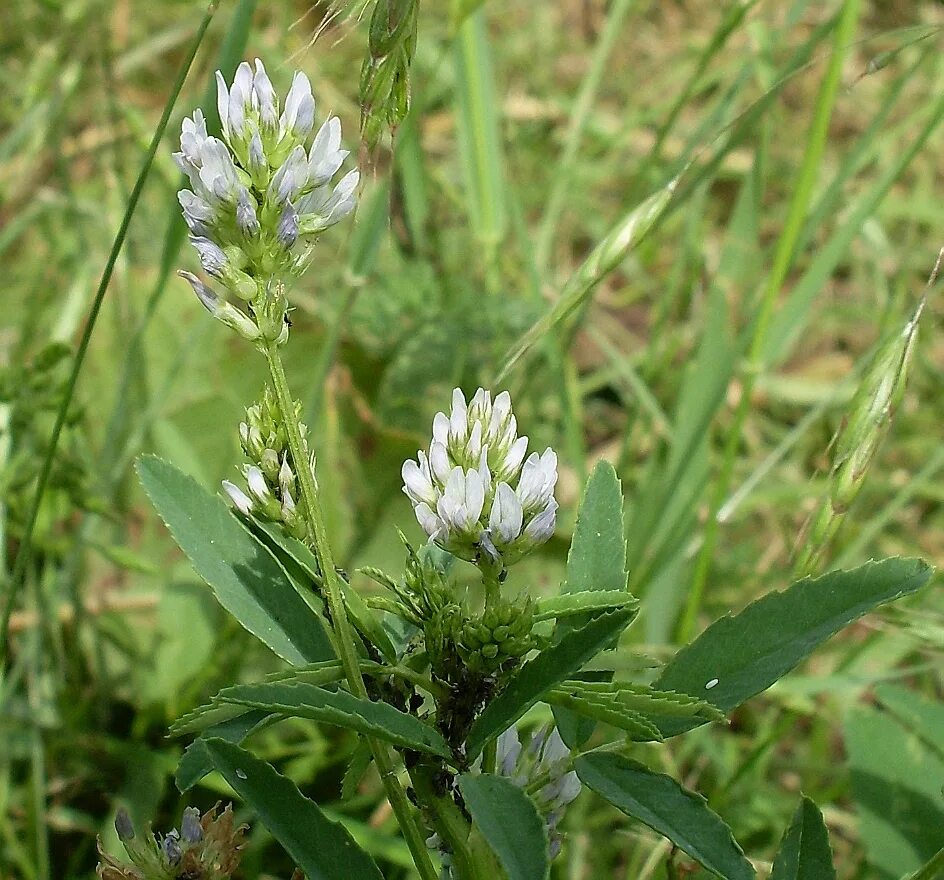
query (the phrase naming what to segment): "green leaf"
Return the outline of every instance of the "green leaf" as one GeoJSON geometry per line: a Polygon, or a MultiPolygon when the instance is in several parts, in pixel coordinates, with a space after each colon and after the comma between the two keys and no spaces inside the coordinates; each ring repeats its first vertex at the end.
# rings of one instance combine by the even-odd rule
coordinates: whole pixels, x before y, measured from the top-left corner
{"type": "Polygon", "coordinates": [[[458,781],[460,792],[474,822],[506,871],[509,880],[545,880],[549,872],[549,845],[546,827],[532,800],[508,778],[490,774],[463,774],[458,781]]]}
{"type": "Polygon", "coordinates": [[[332,691],[306,683],[286,682],[269,683],[238,686],[222,691],[217,698],[223,701],[251,707],[286,716],[302,717],[354,730],[364,735],[382,738],[398,746],[451,759],[452,751],[439,732],[416,717],[400,711],[390,704],[358,698],[344,690],[332,691]]]}
{"type": "Polygon", "coordinates": [[[473,760],[488,741],[506,729],[542,698],[546,691],[562,680],[572,675],[606,646],[631,622],[636,613],[635,609],[624,609],[599,615],[583,626],[566,633],[561,639],[524,664],[502,691],[485,709],[471,726],[466,744],[466,753],[469,760],[473,760]]]}
{"type": "Polygon", "coordinates": [[[169,735],[175,737],[195,733],[200,733],[217,724],[225,723],[243,713],[238,707],[229,704],[207,703],[195,708],[182,716],[172,723],[168,729],[169,735]]]}
{"type": "Polygon", "coordinates": [[[698,718],[703,721],[718,721],[724,719],[724,714],[712,705],[689,695],[670,691],[660,691],[645,685],[632,684],[624,682],[590,682],[577,680],[562,683],[554,692],[580,698],[597,705],[602,705],[619,710],[626,709],[652,720],[672,716],[683,718],[698,718]]]}
{"type": "Polygon", "coordinates": [[[709,870],[728,880],[752,880],[756,874],[736,842],[729,828],[700,795],[684,788],[669,776],[655,773],[642,764],[617,754],[607,753],[590,753],[577,758],[575,768],[581,781],[611,804],[628,815],[641,821],[665,837],[709,870]]]}
{"type": "MultiPolygon", "coordinates": [[[[609,462],[601,461],[595,467],[588,481],[580,504],[575,531],[568,555],[563,598],[590,597],[596,592],[601,596],[623,596],[627,601],[636,602],[627,592],[626,549],[623,519],[623,501],[620,482],[615,470],[609,462]]],[[[562,740],[573,750],[582,746],[592,735],[595,724],[584,712],[581,718],[573,716],[559,703],[553,711],[562,740]]],[[[586,622],[589,618],[585,615],[559,621],[555,629],[557,640],[567,631],[586,622]]]]}
{"type": "Polygon", "coordinates": [[[664,739],[658,728],[642,714],[629,707],[592,695],[585,695],[554,689],[545,698],[555,711],[562,708],[571,713],[581,716],[578,720],[600,721],[624,731],[633,742],[660,742],[664,739]]]}
{"type": "Polygon", "coordinates": [[[577,593],[596,590],[625,592],[627,583],[625,538],[623,528],[623,501],[620,482],[615,470],[609,462],[600,461],[595,467],[589,479],[580,505],[574,534],[567,560],[566,581],[562,589],[566,593],[577,593]]]}
{"type": "Polygon", "coordinates": [[[358,846],[342,824],[327,819],[317,805],[301,794],[295,784],[277,772],[271,765],[256,758],[250,753],[221,739],[207,740],[206,747],[214,766],[226,779],[229,784],[257,813],[267,828],[310,880],[383,880],[383,876],[372,858],[358,846]]]}
{"type": "Polygon", "coordinates": [[[471,225],[476,236],[491,256],[505,236],[507,222],[507,184],[503,170],[499,112],[501,105],[496,96],[489,46],[489,37],[484,14],[480,10],[467,18],[459,29],[455,43],[457,127],[471,225]]]}
{"type": "MultiPolygon", "coordinates": [[[[882,877],[899,877],[906,872],[916,871],[940,849],[944,835],[944,799],[940,796],[944,775],[944,759],[887,713],[861,707],[848,715],[843,730],[861,839],[864,843],[869,861],[882,877]]],[[[940,741],[940,730],[935,738],[940,741]]]]}
{"type": "Polygon", "coordinates": [[[171,465],[152,455],[138,459],[137,472],[146,492],[177,543],[190,560],[195,570],[210,586],[221,605],[234,616],[241,625],[256,636],[278,655],[294,665],[329,659],[335,654],[317,617],[298,593],[274,557],[245,530],[221,499],[211,494],[171,465]]]}
{"type": "MultiPolygon", "coordinates": [[[[929,580],[932,570],[923,560],[892,558],[867,564],[849,571],[835,571],[814,579],[803,579],[782,592],[770,592],[737,614],[719,619],[670,661],[654,685],[659,689],[685,692],[709,701],[723,711],[728,711],[769,687],[840,629],[880,605],[916,591],[929,580]]],[[[696,723],[668,721],[659,725],[667,736],[692,728],[696,723]]]]}
{"type": "Polygon", "coordinates": [[[565,618],[579,616],[586,620],[591,614],[621,608],[638,606],[639,600],[624,590],[599,590],[578,592],[549,597],[538,600],[534,616],[535,621],[565,618]]]}
{"type": "Polygon", "coordinates": [[[836,874],[833,864],[827,829],[821,813],[813,801],[804,796],[792,822],[784,837],[773,865],[770,880],[835,880],[836,874]]]}
{"type": "Polygon", "coordinates": [[[252,710],[212,726],[186,748],[178,764],[175,776],[175,781],[179,791],[183,793],[190,789],[205,776],[212,771],[214,766],[206,747],[206,740],[219,738],[229,742],[239,744],[250,735],[268,724],[270,717],[267,712],[252,710]]]}

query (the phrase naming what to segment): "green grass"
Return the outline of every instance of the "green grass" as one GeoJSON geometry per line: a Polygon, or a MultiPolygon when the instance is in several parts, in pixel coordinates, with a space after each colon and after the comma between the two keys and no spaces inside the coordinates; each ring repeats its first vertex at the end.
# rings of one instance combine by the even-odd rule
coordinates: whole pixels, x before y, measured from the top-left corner
{"type": "MultiPolygon", "coordinates": [[[[297,289],[287,368],[313,431],[329,525],[341,565],[395,567],[402,556],[395,525],[419,538],[399,482],[399,464],[416,450],[453,386],[492,382],[502,372],[524,432],[562,457],[560,536],[570,531],[581,482],[596,458],[613,460],[624,484],[631,588],[644,600],[627,663],[668,657],[677,639],[789,578],[796,538],[828,489],[829,445],[876,344],[911,315],[938,253],[944,224],[939,175],[944,109],[939,7],[931,2],[738,3],[566,2],[545,5],[485,2],[459,25],[431,3],[421,7],[411,107],[394,148],[375,152],[355,221],[323,237],[316,266],[297,289]],[[623,258],[597,261],[593,252],[636,209],[678,177],[670,203],[623,258]]],[[[108,830],[118,801],[162,828],[180,813],[171,778],[181,746],[164,738],[168,723],[219,687],[275,667],[210,603],[140,494],[130,469],[137,453],[158,452],[212,487],[239,462],[235,424],[263,382],[262,364],[208,319],[173,270],[195,266],[176,212],[177,173],[169,157],[180,118],[206,98],[211,71],[260,54],[283,90],[296,64],[311,76],[320,114],[339,113],[353,156],[366,23],[340,16],[309,46],[327,11],[298,4],[222,3],[208,28],[134,209],[138,175],[205,11],[196,1],[11,0],[3,12],[0,117],[0,254],[4,268],[0,369],[33,367],[0,384],[0,463],[1,607],[12,611],[0,686],[0,878],[88,878],[94,869],[94,834],[108,830]],[[35,359],[52,341],[67,342],[74,358],[46,377],[35,359]],[[43,470],[58,411],[64,415],[58,447],[43,470]],[[48,482],[33,530],[30,504],[48,482]]],[[[806,668],[737,713],[731,729],[703,729],[648,756],[705,794],[753,858],[770,859],[803,791],[824,807],[842,880],[887,876],[880,837],[859,831],[862,765],[847,760],[842,737],[866,724],[875,682],[894,681],[940,700],[944,605],[933,590],[838,637],[806,668]]],[[[932,290],[904,403],[825,562],[827,568],[899,552],[944,559],[939,318],[932,290]]],[[[253,747],[349,822],[391,876],[403,876],[404,853],[370,776],[354,801],[336,803],[351,740],[301,723],[256,735],[253,747]]],[[[569,842],[554,877],[667,878],[666,855],[652,834],[586,797],[568,816],[569,842]]],[[[243,875],[289,877],[292,868],[260,827],[254,829],[243,875]]],[[[538,589],[552,591],[563,573],[565,540],[520,566],[538,589]]],[[[216,776],[190,794],[203,807],[230,793],[216,776]]]]}

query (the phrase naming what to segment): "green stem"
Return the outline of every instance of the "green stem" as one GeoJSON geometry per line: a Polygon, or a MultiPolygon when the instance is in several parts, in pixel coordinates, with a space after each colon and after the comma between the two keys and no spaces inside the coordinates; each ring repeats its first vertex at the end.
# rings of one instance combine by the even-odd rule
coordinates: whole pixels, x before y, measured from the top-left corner
{"type": "MultiPolygon", "coordinates": [[[[354,635],[343,601],[342,587],[335,565],[313,473],[310,467],[283,364],[276,343],[269,343],[264,350],[285,429],[288,446],[294,463],[305,512],[324,581],[323,588],[334,630],[335,644],[350,690],[356,697],[367,698],[367,691],[361,674],[354,635]]],[[[409,801],[398,779],[387,746],[372,738],[367,739],[388,799],[409,847],[415,864],[423,880],[438,880],[438,876],[430,858],[423,834],[414,819],[409,801]]]]}
{"type": "Polygon", "coordinates": [[[428,809],[436,831],[449,848],[453,857],[453,866],[458,880],[476,880],[483,877],[469,843],[470,825],[451,796],[438,794],[435,789],[429,769],[419,766],[410,772],[415,792],[428,809]]]}
{"type": "Polygon", "coordinates": [[[707,580],[712,566],[720,525],[719,512],[727,496],[756,379],[763,367],[764,351],[779,291],[788,273],[803,227],[825,146],[829,124],[839,87],[843,60],[854,35],[862,0],[847,0],[843,6],[835,32],[832,57],[820,90],[802,164],[796,181],[783,232],[778,240],[772,268],[767,278],[754,328],[743,378],[740,400],[725,444],[720,472],[714,487],[704,538],[696,564],[685,610],[678,628],[679,642],[688,641],[695,629],[707,580]]]}

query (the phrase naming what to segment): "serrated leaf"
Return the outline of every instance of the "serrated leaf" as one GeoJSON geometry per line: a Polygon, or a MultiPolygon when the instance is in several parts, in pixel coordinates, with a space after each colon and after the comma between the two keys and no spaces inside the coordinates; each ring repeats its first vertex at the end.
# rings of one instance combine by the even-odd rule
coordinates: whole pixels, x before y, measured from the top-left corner
{"type": "Polygon", "coordinates": [[[626,552],[623,524],[623,500],[619,478],[610,462],[600,461],[595,467],[587,483],[579,509],[573,538],[568,555],[565,582],[562,590],[566,593],[578,593],[595,590],[625,592],[627,583],[626,552]]]}
{"type": "Polygon", "coordinates": [[[169,735],[175,737],[193,733],[199,733],[216,724],[224,723],[243,713],[239,708],[231,705],[223,705],[211,702],[195,708],[177,719],[170,726],[168,730],[169,735]]]}
{"type": "Polygon", "coordinates": [[[537,602],[534,619],[538,621],[555,618],[559,619],[575,616],[581,616],[585,619],[590,614],[613,609],[638,606],[638,600],[624,590],[602,590],[598,591],[584,591],[543,598],[537,602]]]}
{"type": "MultiPolygon", "coordinates": [[[[565,583],[562,588],[565,597],[601,595],[614,596],[624,595],[628,601],[636,601],[627,591],[626,550],[623,516],[623,500],[620,482],[613,465],[601,460],[595,467],[588,481],[579,507],[574,536],[568,554],[565,583]]],[[[554,708],[554,716],[562,739],[572,750],[580,747],[591,737],[595,725],[588,717],[570,717],[568,711],[560,706],[554,708]]],[[[587,615],[559,620],[555,629],[555,638],[587,621],[587,615]]]]}
{"type": "Polygon", "coordinates": [[[245,628],[281,657],[294,665],[333,658],[333,649],[317,617],[298,593],[275,558],[241,526],[222,499],[211,494],[173,466],[153,456],[145,456],[137,461],[138,475],[146,492],[177,543],[190,560],[195,570],[210,586],[219,602],[245,628]]]}
{"type": "Polygon", "coordinates": [[[791,825],[783,838],[770,875],[770,880],[835,880],[836,874],[833,864],[826,825],[818,808],[809,798],[803,797],[791,825]]]}
{"type": "Polygon", "coordinates": [[[570,692],[554,689],[544,698],[555,708],[563,708],[570,712],[595,722],[603,722],[626,732],[632,741],[641,742],[660,742],[664,739],[658,728],[642,714],[632,709],[606,699],[594,699],[594,695],[576,695],[570,692]]]}
{"type": "Polygon", "coordinates": [[[357,794],[357,790],[372,761],[372,753],[368,741],[359,741],[352,754],[347,768],[342,779],[341,792],[342,800],[350,800],[357,794]]]}
{"type": "Polygon", "coordinates": [[[186,748],[178,764],[175,776],[175,782],[180,792],[185,792],[191,788],[205,776],[213,770],[213,763],[206,748],[206,739],[218,738],[238,745],[254,732],[266,726],[270,720],[270,715],[262,711],[252,710],[212,726],[186,748]]]}
{"type": "Polygon", "coordinates": [[[546,827],[532,800],[509,779],[497,775],[468,773],[460,776],[458,783],[461,794],[474,822],[506,871],[509,880],[545,880],[549,872],[549,845],[546,827]]]}
{"type": "MultiPolygon", "coordinates": [[[[173,736],[202,731],[211,725],[233,717],[241,712],[234,705],[225,701],[225,696],[232,688],[221,691],[212,698],[210,703],[199,706],[177,719],[169,728],[169,733],[173,736]]],[[[297,667],[289,670],[270,674],[265,678],[265,682],[300,682],[320,686],[327,685],[342,681],[346,675],[339,660],[329,660],[297,667]]],[[[363,672],[373,668],[384,668],[368,661],[362,661],[360,667],[363,672]]]]}
{"type": "Polygon", "coordinates": [[[589,753],[578,758],[574,767],[581,781],[619,810],[651,827],[705,867],[726,880],[752,880],[756,874],[736,842],[729,828],[718,815],[711,810],[703,797],[681,786],[669,776],[655,773],[644,765],[618,754],[606,753],[589,753]]]}
{"type": "Polygon", "coordinates": [[[599,615],[583,626],[567,633],[558,641],[524,664],[497,697],[491,701],[470,729],[466,744],[466,752],[469,760],[473,760],[488,741],[509,727],[540,699],[554,685],[578,671],[582,665],[592,658],[618,635],[632,620],[636,613],[634,609],[623,609],[599,615]]]}
{"type": "Polygon", "coordinates": [[[358,846],[342,824],[328,819],[316,804],[301,794],[295,784],[277,772],[271,765],[256,758],[250,753],[220,738],[206,741],[206,748],[215,768],[222,774],[233,789],[255,810],[266,827],[310,880],[383,880],[383,876],[372,858],[358,846]]]}
{"type": "Polygon", "coordinates": [[[224,690],[217,696],[220,700],[287,716],[302,717],[351,729],[364,735],[381,738],[403,748],[436,755],[449,759],[453,756],[451,749],[439,732],[416,717],[400,711],[390,704],[358,698],[344,690],[332,691],[305,683],[283,682],[238,686],[224,690]]]}
{"type": "MultiPolygon", "coordinates": [[[[835,571],[817,578],[803,579],[782,592],[772,592],[759,599],[737,614],[719,619],[671,660],[655,683],[659,689],[681,691],[705,699],[723,711],[728,711],[767,688],[792,669],[816,648],[843,627],[880,605],[916,591],[930,579],[932,568],[918,559],[892,558],[867,564],[849,571],[835,571]]],[[[668,721],[660,727],[667,736],[682,732],[696,724],[668,721]]]]}
{"type": "Polygon", "coordinates": [[[595,695],[652,717],[671,715],[682,717],[700,716],[705,720],[719,721],[725,718],[724,713],[705,701],[684,693],[657,690],[647,685],[633,684],[625,682],[596,682],[574,681],[562,683],[560,689],[583,694],[595,695]]]}

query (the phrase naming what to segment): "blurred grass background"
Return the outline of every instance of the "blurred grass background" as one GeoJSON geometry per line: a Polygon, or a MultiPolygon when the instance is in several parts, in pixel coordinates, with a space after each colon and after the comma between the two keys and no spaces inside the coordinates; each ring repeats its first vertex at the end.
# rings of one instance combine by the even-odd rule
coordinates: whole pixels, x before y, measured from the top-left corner
{"type": "MultiPolygon", "coordinates": [[[[216,104],[204,97],[213,71],[259,55],[283,94],[295,66],[310,75],[321,117],[335,112],[366,174],[356,219],[322,237],[315,267],[296,289],[288,369],[312,430],[334,540],[344,567],[402,564],[396,525],[420,538],[398,478],[401,461],[425,443],[433,413],[447,405],[452,386],[492,385],[512,345],[549,311],[589,254],[626,213],[681,174],[670,206],[641,246],[582,294],[574,316],[553,324],[507,378],[522,431],[560,452],[560,536],[514,572],[518,584],[556,589],[583,477],[600,456],[616,464],[626,495],[631,585],[644,607],[625,649],[627,665],[643,670],[671,653],[679,638],[789,580],[793,548],[827,488],[830,444],[875,345],[911,316],[944,239],[941,163],[944,86],[940,2],[835,2],[571,0],[421,6],[412,72],[413,108],[391,144],[358,150],[358,80],[368,38],[357,7],[222,1],[176,105],[111,280],[66,424],[13,614],[7,668],[0,682],[0,878],[90,878],[96,832],[108,835],[116,804],[168,828],[184,804],[171,779],[182,744],[165,739],[167,723],[222,685],[272,669],[274,660],[216,608],[145,503],[130,470],[135,454],[155,450],[212,487],[233,474],[239,459],[236,424],[263,384],[264,363],[208,317],[173,269],[196,267],[177,215],[178,173],[170,158],[182,116],[216,104]]],[[[6,0],[0,12],[0,257],[4,271],[0,331],[0,509],[5,593],[72,356],[149,141],[205,9],[190,0],[6,0]]],[[[763,870],[803,790],[825,808],[841,878],[899,878],[944,845],[943,602],[934,586],[908,605],[870,618],[836,639],[808,665],[720,726],[650,750],[650,758],[703,793],[763,870]]],[[[940,308],[932,292],[904,404],[823,568],[899,553],[944,559],[940,308]]],[[[391,876],[403,876],[408,860],[372,780],[342,806],[337,789],[353,744],[346,736],[298,723],[259,735],[253,746],[346,820],[391,876]]],[[[650,833],[585,795],[566,818],[569,840],[554,877],[670,878],[669,850],[650,833]]],[[[242,875],[288,877],[292,866],[257,826],[242,875]]],[[[229,791],[211,775],[187,799],[204,808],[229,791]]]]}

